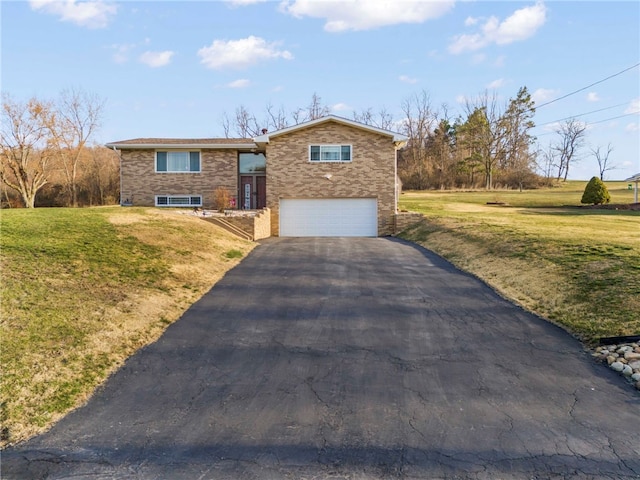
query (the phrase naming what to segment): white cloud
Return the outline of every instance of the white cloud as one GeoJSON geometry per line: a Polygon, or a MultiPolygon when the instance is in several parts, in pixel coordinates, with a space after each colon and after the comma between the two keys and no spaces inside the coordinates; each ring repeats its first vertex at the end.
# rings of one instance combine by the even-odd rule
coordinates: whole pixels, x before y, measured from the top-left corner
{"type": "Polygon", "coordinates": [[[129,61],[132,56],[134,56],[134,51],[141,47],[147,46],[151,44],[151,40],[148,38],[146,38],[142,41],[137,43],[123,44],[113,44],[109,47],[115,52],[112,55],[112,60],[116,63],[123,64],[129,61]]]}
{"type": "Polygon", "coordinates": [[[623,113],[628,114],[639,113],[640,111],[640,98],[635,98],[637,99],[632,100],[628,106],[623,113]]]}
{"type": "MultiPolygon", "coordinates": [[[[546,22],[546,8],[541,1],[534,5],[516,10],[513,14],[501,22],[497,17],[493,16],[486,20],[478,33],[457,35],[449,46],[448,51],[453,54],[459,54],[468,51],[475,51],[492,44],[504,45],[530,38],[546,22]]],[[[468,18],[464,25],[469,26],[475,25],[476,21],[471,22],[468,18]]]]}
{"type": "Polygon", "coordinates": [[[228,87],[233,88],[244,88],[249,87],[251,83],[250,80],[246,79],[238,79],[227,84],[228,87]]]}
{"type": "Polygon", "coordinates": [[[41,12],[57,16],[63,21],[68,21],[80,26],[90,28],[103,28],[107,26],[112,18],[117,12],[117,5],[100,0],[86,1],[67,0],[63,1],[59,0],[30,0],[29,3],[32,10],[41,12]]]}
{"type": "Polygon", "coordinates": [[[465,95],[458,95],[457,97],[456,95],[455,101],[459,104],[466,104],[468,99],[467,98],[465,95]]]}
{"type": "Polygon", "coordinates": [[[337,103],[331,107],[331,110],[335,112],[341,112],[351,110],[353,109],[347,104],[343,103],[337,103]]]}
{"type": "Polygon", "coordinates": [[[344,0],[340,2],[309,0],[283,0],[280,5],[280,10],[297,18],[309,17],[326,19],[324,30],[331,32],[338,32],[350,30],[356,31],[372,29],[384,26],[408,23],[421,23],[427,20],[440,17],[453,7],[455,0],[426,1],[422,0],[404,0],[399,7],[397,3],[384,0],[344,0]]]}
{"type": "Polygon", "coordinates": [[[155,52],[151,51],[147,51],[142,54],[139,58],[140,62],[145,64],[150,67],[155,68],[165,66],[169,64],[174,53],[175,52],[169,51],[155,52]]]}
{"type": "Polygon", "coordinates": [[[539,88],[532,93],[532,99],[536,104],[545,102],[551,99],[556,95],[556,91],[552,89],[539,88]]]}
{"type": "Polygon", "coordinates": [[[233,68],[239,69],[248,67],[264,60],[282,58],[288,60],[292,59],[293,55],[288,50],[279,50],[277,42],[268,43],[261,37],[250,36],[244,39],[227,41],[221,40],[214,40],[210,46],[201,48],[197,53],[201,58],[201,63],[207,67],[212,69],[233,68]]]}
{"type": "Polygon", "coordinates": [[[401,82],[410,84],[414,84],[418,82],[418,79],[416,78],[410,77],[406,75],[401,75],[398,77],[401,82]]]}
{"type": "Polygon", "coordinates": [[[467,26],[471,26],[475,25],[479,22],[479,18],[469,17],[468,16],[465,20],[464,25],[467,26]]]}
{"type": "Polygon", "coordinates": [[[625,128],[625,132],[635,133],[636,132],[640,131],[640,127],[638,123],[632,122],[633,123],[629,123],[625,128]]]}
{"type": "Polygon", "coordinates": [[[484,47],[490,43],[487,39],[483,38],[483,36],[479,34],[475,34],[471,35],[464,34],[455,37],[454,42],[449,45],[448,51],[453,54],[459,54],[465,51],[473,51],[478,50],[484,47]]]}
{"type": "Polygon", "coordinates": [[[537,30],[546,22],[546,8],[542,2],[538,2],[533,6],[520,9],[515,11],[514,13],[498,26],[495,32],[490,31],[486,32],[495,35],[495,42],[500,45],[507,44],[527,39],[534,35],[537,30]]]}
{"type": "Polygon", "coordinates": [[[598,92],[589,92],[587,95],[587,101],[592,102],[596,102],[600,101],[600,99],[597,93],[598,92]]]}
{"type": "Polygon", "coordinates": [[[497,79],[489,83],[486,88],[489,89],[496,89],[502,87],[505,83],[504,79],[500,78],[501,79],[497,79]]]}

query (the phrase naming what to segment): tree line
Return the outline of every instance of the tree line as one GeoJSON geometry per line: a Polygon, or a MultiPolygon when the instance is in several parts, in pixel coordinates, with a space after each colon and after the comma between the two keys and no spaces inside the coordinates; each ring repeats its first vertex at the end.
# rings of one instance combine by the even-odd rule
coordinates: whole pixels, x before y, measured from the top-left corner
{"type": "MultiPolygon", "coordinates": [[[[572,117],[555,126],[555,139],[544,148],[540,147],[531,132],[534,127],[535,105],[526,87],[521,87],[515,97],[500,105],[497,95],[486,92],[474,99],[465,101],[463,114],[452,118],[446,105],[436,108],[425,91],[412,95],[401,104],[402,118],[397,119],[384,108],[375,111],[371,108],[351,112],[353,120],[380,128],[400,132],[408,137],[407,145],[398,152],[398,175],[404,188],[417,190],[461,188],[534,188],[567,179],[571,167],[581,159],[585,141],[586,125],[572,117]]],[[[225,136],[247,138],[260,135],[263,129],[277,130],[325,116],[332,111],[315,92],[308,105],[288,112],[269,103],[261,114],[256,114],[241,105],[231,114],[223,113],[222,126],[225,136]]],[[[617,168],[608,161],[613,148],[610,143],[605,150],[600,146],[590,152],[597,159],[601,179],[608,170],[617,168]]]]}
{"type": "MultiPolygon", "coordinates": [[[[581,159],[585,145],[586,125],[573,117],[557,124],[554,139],[544,148],[540,147],[531,132],[534,127],[535,104],[526,87],[521,87],[513,98],[501,103],[496,94],[485,93],[465,102],[462,114],[452,117],[446,105],[434,107],[427,92],[423,91],[407,98],[401,105],[402,118],[397,119],[384,108],[375,111],[371,108],[351,112],[353,120],[383,129],[396,131],[407,136],[407,145],[398,152],[398,176],[404,188],[417,190],[463,188],[534,188],[557,181],[566,180],[573,165],[581,159]]],[[[1,200],[3,206],[76,206],[114,204],[119,202],[119,159],[116,153],[101,146],[89,144],[101,124],[105,102],[95,95],[76,89],[67,89],[54,101],[33,98],[22,103],[5,94],[2,99],[2,119],[0,161],[1,200]]],[[[221,125],[225,137],[253,138],[266,130],[278,130],[328,115],[333,110],[314,92],[308,105],[289,112],[268,103],[260,117],[241,104],[232,114],[223,113],[221,125]]],[[[597,161],[601,180],[606,171],[616,168],[608,159],[613,149],[610,143],[606,148],[600,146],[590,151],[597,161]]]]}
{"type": "Polygon", "coordinates": [[[42,100],[34,97],[26,101],[17,101],[7,94],[2,95],[2,127],[0,131],[0,163],[1,199],[3,207],[22,206],[29,208],[37,206],[80,206],[114,204],[119,202],[119,158],[116,153],[104,147],[89,143],[100,127],[104,108],[104,101],[95,95],[80,89],[68,89],[61,92],[57,100],[42,100]]]}

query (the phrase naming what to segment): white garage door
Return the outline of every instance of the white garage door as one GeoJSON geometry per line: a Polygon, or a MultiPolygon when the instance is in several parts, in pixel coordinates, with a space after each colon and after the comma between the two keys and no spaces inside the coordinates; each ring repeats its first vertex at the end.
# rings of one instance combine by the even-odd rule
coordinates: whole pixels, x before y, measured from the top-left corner
{"type": "Polygon", "coordinates": [[[369,198],[345,199],[334,198],[330,199],[280,199],[280,236],[287,237],[330,237],[377,236],[377,200],[369,198]]]}

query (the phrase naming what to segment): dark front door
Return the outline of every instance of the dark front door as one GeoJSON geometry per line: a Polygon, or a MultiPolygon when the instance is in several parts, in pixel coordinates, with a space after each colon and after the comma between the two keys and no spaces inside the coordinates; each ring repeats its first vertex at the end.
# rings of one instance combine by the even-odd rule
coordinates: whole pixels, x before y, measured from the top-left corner
{"type": "Polygon", "coordinates": [[[254,209],[260,209],[266,207],[266,177],[263,175],[241,175],[240,180],[240,208],[245,210],[254,209]]]}
{"type": "Polygon", "coordinates": [[[256,208],[261,209],[266,207],[266,176],[255,176],[256,186],[256,208]]]}

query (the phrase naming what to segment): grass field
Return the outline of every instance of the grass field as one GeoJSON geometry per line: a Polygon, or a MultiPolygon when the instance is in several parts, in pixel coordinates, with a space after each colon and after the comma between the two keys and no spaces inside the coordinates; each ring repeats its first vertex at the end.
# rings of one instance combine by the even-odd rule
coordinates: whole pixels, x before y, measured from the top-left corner
{"type": "MultiPolygon", "coordinates": [[[[74,407],[83,403],[100,383],[138,349],[152,341],[254,247],[252,243],[237,239],[196,217],[155,209],[109,207],[86,209],[3,210],[0,214],[1,281],[0,358],[3,374],[0,396],[1,446],[20,441],[42,431],[74,407]]],[[[585,182],[572,182],[559,188],[525,192],[407,192],[401,196],[400,208],[424,213],[424,221],[404,233],[404,237],[428,247],[481,278],[509,298],[567,328],[588,343],[602,336],[640,334],[640,212],[577,208],[585,182]],[[499,201],[510,206],[486,205],[499,201]]],[[[614,203],[630,203],[634,195],[622,184],[608,184],[614,203]]]]}
{"type": "MultiPolygon", "coordinates": [[[[604,210],[580,207],[580,199],[586,182],[569,182],[561,187],[531,191],[463,192],[407,192],[402,195],[400,205],[402,209],[423,213],[425,218],[423,222],[405,231],[402,236],[430,248],[463,269],[481,278],[505,296],[515,300],[526,308],[561,325],[588,344],[604,336],[640,334],[640,212],[620,209],[604,210]],[[507,205],[487,205],[488,201],[507,205]]],[[[633,192],[622,182],[607,182],[614,204],[627,204],[633,202],[633,192]]]]}
{"type": "Polygon", "coordinates": [[[0,236],[2,279],[1,287],[2,313],[0,327],[1,359],[3,372],[0,400],[1,445],[19,441],[43,430],[71,409],[85,401],[95,388],[130,355],[142,346],[154,340],[196,300],[253,248],[253,244],[236,238],[200,219],[172,211],[149,209],[111,207],[84,209],[2,210],[0,220],[0,236]]]}

